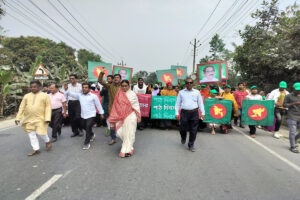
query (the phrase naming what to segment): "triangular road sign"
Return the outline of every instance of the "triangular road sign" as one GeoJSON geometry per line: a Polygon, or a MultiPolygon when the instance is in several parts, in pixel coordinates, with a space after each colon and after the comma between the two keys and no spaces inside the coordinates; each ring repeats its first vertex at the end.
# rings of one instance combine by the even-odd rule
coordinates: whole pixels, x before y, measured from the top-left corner
{"type": "Polygon", "coordinates": [[[48,71],[40,64],[39,64],[35,71],[33,75],[40,76],[45,75],[49,75],[48,71]]]}

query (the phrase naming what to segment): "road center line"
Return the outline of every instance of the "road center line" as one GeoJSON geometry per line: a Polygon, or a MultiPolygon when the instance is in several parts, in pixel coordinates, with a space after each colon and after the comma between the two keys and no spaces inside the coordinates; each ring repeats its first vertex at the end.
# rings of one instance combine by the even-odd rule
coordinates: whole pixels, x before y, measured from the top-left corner
{"type": "Polygon", "coordinates": [[[261,143],[256,140],[252,138],[251,138],[243,132],[240,130],[234,127],[233,127],[234,129],[243,135],[251,141],[264,149],[270,153],[274,156],[276,157],[290,166],[299,172],[300,172],[300,167],[292,162],[283,157],[277,153],[261,143]]]}
{"type": "MultiPolygon", "coordinates": [[[[4,128],[0,129],[0,132],[7,130],[17,127],[20,127],[18,126],[11,126],[4,128]]],[[[1,134],[2,133],[0,133],[0,134],[1,134]]]]}
{"type": "Polygon", "coordinates": [[[62,174],[59,174],[55,175],[45,183],[39,188],[33,192],[30,196],[29,196],[24,200],[34,200],[38,197],[50,187],[58,180],[63,176],[62,174]]]}

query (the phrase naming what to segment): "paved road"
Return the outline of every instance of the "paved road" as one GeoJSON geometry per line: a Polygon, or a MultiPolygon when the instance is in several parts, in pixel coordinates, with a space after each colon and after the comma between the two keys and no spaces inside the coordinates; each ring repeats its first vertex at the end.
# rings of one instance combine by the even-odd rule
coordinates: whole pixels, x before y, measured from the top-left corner
{"type": "Polygon", "coordinates": [[[55,143],[51,152],[46,152],[43,145],[41,154],[34,157],[27,157],[26,153],[31,151],[28,138],[19,126],[11,129],[0,132],[0,200],[13,200],[24,199],[34,192],[41,192],[41,186],[50,180],[55,175],[63,174],[60,178],[40,195],[37,199],[44,200],[64,199],[73,200],[100,200],[131,199],[136,200],[173,199],[209,199],[231,199],[235,200],[250,199],[265,200],[300,199],[300,155],[289,152],[287,141],[273,139],[268,133],[259,131],[256,141],[260,144],[255,143],[251,139],[240,132],[241,131],[246,133],[248,129],[238,129],[227,135],[218,134],[213,135],[203,131],[198,134],[196,145],[197,151],[194,153],[187,151],[185,146],[181,145],[178,131],[166,131],[147,129],[137,133],[135,148],[136,152],[133,157],[122,159],[118,157],[120,146],[120,141],[114,146],[107,146],[109,138],[105,137],[103,128],[95,128],[97,137],[90,150],[84,152],[81,148],[83,138],[70,138],[70,127],[64,128],[61,139],[55,143]]]}

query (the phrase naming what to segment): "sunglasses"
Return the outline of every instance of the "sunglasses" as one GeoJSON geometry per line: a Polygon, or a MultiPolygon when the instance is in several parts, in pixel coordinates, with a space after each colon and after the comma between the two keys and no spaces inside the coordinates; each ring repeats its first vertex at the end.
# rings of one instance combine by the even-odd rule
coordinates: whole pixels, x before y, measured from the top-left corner
{"type": "Polygon", "coordinates": [[[186,82],[186,84],[193,84],[193,82],[186,82]]]}

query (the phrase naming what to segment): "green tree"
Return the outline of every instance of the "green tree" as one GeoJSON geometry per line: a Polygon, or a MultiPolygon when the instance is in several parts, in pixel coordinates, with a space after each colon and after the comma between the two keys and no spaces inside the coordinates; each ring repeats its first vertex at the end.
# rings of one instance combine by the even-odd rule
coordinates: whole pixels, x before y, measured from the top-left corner
{"type": "Polygon", "coordinates": [[[134,82],[138,81],[138,78],[143,78],[144,80],[145,81],[146,81],[148,74],[148,72],[146,71],[139,71],[135,73],[132,78],[132,81],[136,81],[134,82]]]}
{"type": "Polygon", "coordinates": [[[242,45],[236,47],[234,55],[235,66],[236,70],[240,73],[243,80],[247,80],[248,85],[257,85],[268,92],[273,89],[278,87],[278,83],[283,80],[287,82],[289,86],[292,86],[294,82],[299,81],[300,68],[299,59],[300,49],[298,43],[300,40],[299,36],[300,32],[300,14],[295,5],[288,8],[286,12],[279,13],[278,4],[278,0],[272,0],[271,2],[263,1],[263,10],[258,10],[251,15],[259,21],[253,26],[246,26],[244,30],[239,32],[243,41],[242,45]]]}
{"type": "Polygon", "coordinates": [[[211,52],[212,53],[211,58],[213,60],[220,60],[220,56],[221,58],[225,52],[225,44],[218,34],[215,34],[209,43],[210,44],[210,48],[209,52],[211,52]]]}
{"type": "Polygon", "coordinates": [[[77,58],[78,56],[78,62],[83,66],[87,66],[89,60],[90,61],[102,62],[101,56],[92,52],[89,51],[85,49],[81,49],[76,53],[78,53],[77,58]]]}
{"type": "Polygon", "coordinates": [[[4,116],[3,115],[5,102],[6,95],[7,96],[10,91],[10,87],[9,82],[12,80],[13,76],[13,72],[8,70],[1,69],[0,72],[0,117],[4,116]]]}

